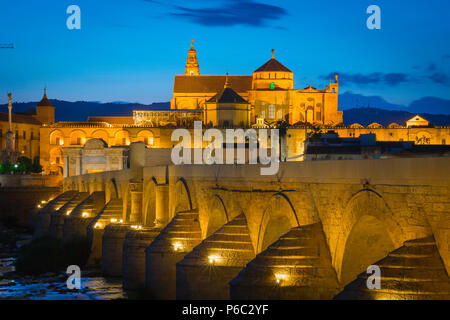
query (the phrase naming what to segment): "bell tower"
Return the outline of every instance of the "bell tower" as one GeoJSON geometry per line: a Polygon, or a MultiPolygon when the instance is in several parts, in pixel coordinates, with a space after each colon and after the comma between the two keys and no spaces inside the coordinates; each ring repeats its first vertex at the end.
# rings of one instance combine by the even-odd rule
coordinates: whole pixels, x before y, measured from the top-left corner
{"type": "Polygon", "coordinates": [[[200,75],[199,68],[199,66],[197,58],[197,53],[193,46],[194,44],[194,40],[191,40],[191,47],[188,52],[188,56],[186,64],[185,73],[185,75],[192,76],[200,75]]]}

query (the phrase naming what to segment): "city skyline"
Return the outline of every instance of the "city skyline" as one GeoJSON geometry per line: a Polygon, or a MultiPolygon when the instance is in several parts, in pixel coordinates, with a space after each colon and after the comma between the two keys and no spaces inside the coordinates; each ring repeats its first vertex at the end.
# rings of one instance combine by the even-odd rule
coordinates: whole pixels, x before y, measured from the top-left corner
{"type": "MultiPolygon", "coordinates": [[[[54,3],[50,2],[7,4],[0,15],[0,43],[14,43],[15,48],[0,50],[1,91],[5,93],[12,90],[15,102],[40,101],[42,90],[47,85],[50,97],[70,101],[123,101],[149,104],[153,102],[169,101],[172,93],[174,74],[183,74],[190,41],[194,39],[199,61],[201,74],[221,74],[250,75],[259,66],[269,59],[273,47],[277,59],[293,71],[296,89],[310,85],[321,88],[326,85],[331,74],[339,72],[341,93],[348,91],[369,96],[381,96],[389,102],[406,105],[412,101],[427,96],[450,99],[450,45],[442,41],[450,34],[450,23],[443,20],[448,3],[437,1],[430,4],[420,3],[376,1],[381,9],[381,30],[370,30],[366,28],[367,8],[371,3],[351,1],[344,9],[330,1],[319,4],[288,1],[277,4],[265,1],[237,1],[195,2],[177,1],[171,4],[165,2],[136,0],[127,2],[117,1],[76,2],[81,10],[81,30],[68,30],[66,24],[68,2],[54,3]]],[[[6,103],[6,94],[0,96],[0,103],[6,103]]]]}

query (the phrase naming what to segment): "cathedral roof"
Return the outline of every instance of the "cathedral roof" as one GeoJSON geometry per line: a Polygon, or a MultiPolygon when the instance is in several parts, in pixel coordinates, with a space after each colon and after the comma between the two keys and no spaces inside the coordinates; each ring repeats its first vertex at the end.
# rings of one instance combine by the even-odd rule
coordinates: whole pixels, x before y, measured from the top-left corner
{"type": "MultiPolygon", "coordinates": [[[[15,123],[23,123],[28,124],[41,125],[41,122],[39,121],[35,118],[31,116],[20,114],[13,113],[12,116],[12,122],[15,123]]],[[[8,113],[0,112],[0,122],[8,122],[9,120],[9,115],[8,113]]]]}
{"type": "Polygon", "coordinates": [[[275,71],[290,72],[292,73],[292,71],[290,70],[274,58],[274,51],[272,48],[272,58],[263,65],[253,72],[271,72],[275,71]]]}
{"type": "MultiPolygon", "coordinates": [[[[226,79],[226,76],[206,76],[200,75],[196,76],[176,75],[174,82],[174,93],[216,93],[221,91],[224,87],[226,79]]],[[[252,76],[228,76],[231,83],[230,87],[235,91],[241,93],[245,93],[252,89],[252,76]]]]}
{"type": "Polygon", "coordinates": [[[50,101],[47,97],[46,94],[46,90],[44,90],[44,95],[42,99],[38,104],[37,106],[48,106],[53,107],[52,103],[50,101]]]}
{"type": "Polygon", "coordinates": [[[223,90],[211,98],[207,101],[208,103],[212,102],[219,103],[249,103],[238,94],[230,87],[225,87],[223,90]]]}

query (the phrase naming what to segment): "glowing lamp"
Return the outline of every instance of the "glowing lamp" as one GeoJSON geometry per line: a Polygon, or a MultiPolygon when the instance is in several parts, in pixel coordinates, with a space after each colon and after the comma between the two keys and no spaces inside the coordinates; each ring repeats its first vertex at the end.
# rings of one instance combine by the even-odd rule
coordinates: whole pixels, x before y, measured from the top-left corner
{"type": "Polygon", "coordinates": [[[180,249],[181,251],[182,246],[180,242],[175,242],[174,244],[173,242],[173,247],[175,252],[179,251],[180,249]]]}
{"type": "Polygon", "coordinates": [[[69,211],[66,211],[66,215],[69,216],[71,212],[71,210],[67,210],[69,211]]]}
{"type": "Polygon", "coordinates": [[[280,282],[283,281],[287,280],[288,276],[285,274],[275,274],[276,283],[278,284],[282,283],[280,282]]]}
{"type": "Polygon", "coordinates": [[[116,218],[112,218],[110,219],[111,223],[116,223],[117,221],[117,219],[116,218]]]}
{"type": "Polygon", "coordinates": [[[217,256],[209,256],[208,259],[209,259],[209,263],[212,264],[213,264],[219,260],[219,257],[217,256]]]}
{"type": "Polygon", "coordinates": [[[89,217],[89,213],[87,212],[83,212],[82,215],[82,217],[87,218],[85,217],[89,217]]]}
{"type": "Polygon", "coordinates": [[[39,203],[37,206],[37,208],[41,208],[42,207],[39,203]]]}
{"type": "Polygon", "coordinates": [[[119,222],[122,223],[123,223],[123,219],[120,219],[119,222]]]}
{"type": "Polygon", "coordinates": [[[94,226],[94,228],[98,229],[102,228],[102,224],[97,222],[94,226]]]}
{"type": "Polygon", "coordinates": [[[41,203],[44,204],[47,202],[44,200],[42,200],[41,203]]]}

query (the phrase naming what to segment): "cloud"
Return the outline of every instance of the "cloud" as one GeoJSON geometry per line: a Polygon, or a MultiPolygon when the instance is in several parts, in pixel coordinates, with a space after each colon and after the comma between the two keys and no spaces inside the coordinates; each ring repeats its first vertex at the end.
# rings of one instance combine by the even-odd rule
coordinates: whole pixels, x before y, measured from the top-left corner
{"type": "Polygon", "coordinates": [[[204,26],[232,26],[237,25],[260,26],[266,26],[267,22],[271,20],[277,20],[286,15],[287,15],[286,10],[280,7],[261,3],[251,0],[245,0],[241,1],[237,0],[229,0],[216,7],[204,8],[199,8],[195,9],[182,6],[172,6],[177,11],[170,13],[173,16],[179,17],[204,26]]]}
{"type": "Polygon", "coordinates": [[[450,84],[450,78],[448,75],[441,72],[435,72],[427,77],[433,82],[439,84],[446,85],[450,84]]]}
{"type": "MultiPolygon", "coordinates": [[[[339,80],[341,84],[353,84],[360,85],[381,84],[385,84],[393,86],[403,83],[411,81],[410,76],[404,73],[387,73],[375,72],[369,74],[353,73],[339,73],[339,80]]],[[[334,77],[334,73],[319,77],[322,79],[329,79],[334,77]]]]}

